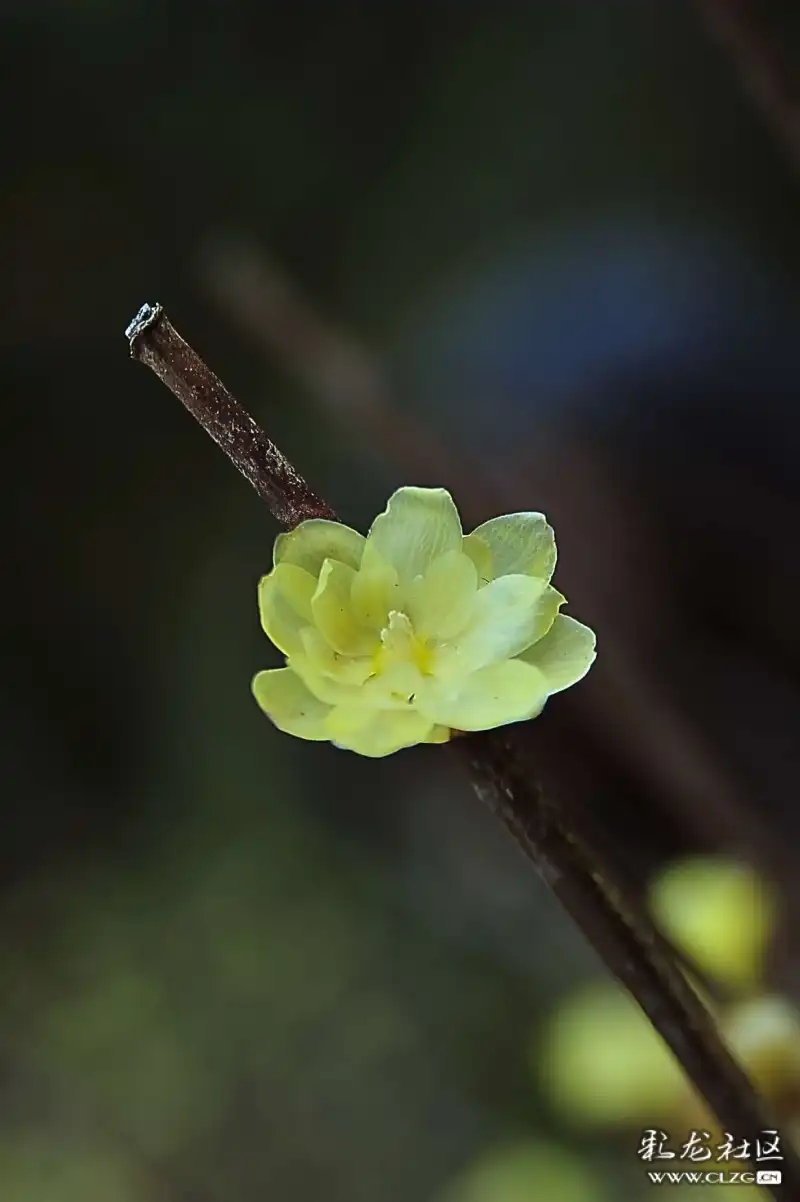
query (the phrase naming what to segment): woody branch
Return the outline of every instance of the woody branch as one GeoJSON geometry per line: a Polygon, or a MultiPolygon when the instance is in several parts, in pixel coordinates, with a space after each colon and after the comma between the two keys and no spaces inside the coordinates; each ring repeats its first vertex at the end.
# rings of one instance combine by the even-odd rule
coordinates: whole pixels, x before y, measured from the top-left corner
{"type": "MultiPolygon", "coordinates": [[[[722,1124],[744,1138],[776,1126],[745,1074],[729,1055],[712,1018],[688,982],[646,912],[613,875],[587,837],[569,798],[560,797],[558,765],[552,762],[545,718],[534,720],[533,764],[529,759],[531,747],[513,727],[456,740],[451,749],[468,769],[477,793],[499,817],[610,970],[637,1001],[722,1124]]],[[[152,369],[247,478],[281,524],[290,528],[309,517],[336,519],[335,513],[311,488],[212,371],[175,330],[159,305],[145,305],[126,330],[132,357],[152,369]]],[[[785,1186],[774,1196],[800,1201],[800,1163],[787,1148],[782,1165],[785,1186]]]]}

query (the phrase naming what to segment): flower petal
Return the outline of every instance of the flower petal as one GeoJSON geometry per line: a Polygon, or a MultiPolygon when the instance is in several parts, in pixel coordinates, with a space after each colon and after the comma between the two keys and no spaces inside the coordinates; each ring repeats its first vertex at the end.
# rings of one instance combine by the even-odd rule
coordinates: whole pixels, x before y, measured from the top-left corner
{"type": "Polygon", "coordinates": [[[329,738],[338,746],[370,758],[381,758],[405,747],[428,741],[435,731],[433,722],[413,709],[399,710],[374,710],[363,707],[340,706],[333,710],[325,723],[329,738]]]}
{"type": "Polygon", "coordinates": [[[493,560],[491,548],[481,537],[473,533],[462,537],[462,552],[472,560],[476,568],[480,586],[487,584],[494,578],[492,559],[493,560]]]}
{"type": "Polygon", "coordinates": [[[259,609],[263,629],[273,643],[285,654],[290,654],[302,648],[301,630],[313,621],[311,603],[316,586],[315,578],[299,567],[288,563],[282,563],[261,579],[258,588],[259,609]]]}
{"type": "Polygon", "coordinates": [[[378,647],[378,633],[361,625],[355,615],[351,600],[351,592],[355,573],[353,568],[338,560],[326,559],[322,565],[316,590],[311,601],[314,623],[334,650],[344,655],[353,656],[368,655],[378,647]]]}
{"type": "Polygon", "coordinates": [[[328,704],[360,707],[372,711],[378,709],[406,710],[410,699],[418,689],[423,679],[419,669],[406,658],[383,664],[379,671],[375,671],[376,656],[369,660],[340,656],[331,649],[318,631],[308,628],[301,635],[308,652],[291,656],[287,663],[299,675],[313,695],[328,704]],[[327,649],[328,656],[338,660],[338,666],[332,673],[324,670],[330,659],[322,655],[317,640],[321,640],[327,649]]]}
{"type": "Polygon", "coordinates": [[[532,512],[522,512],[494,517],[472,532],[490,547],[492,555],[492,578],[513,574],[523,574],[535,577],[548,583],[554,572],[556,561],[556,547],[554,533],[543,514],[532,512]]]}
{"type": "Polygon", "coordinates": [[[336,705],[346,703],[358,703],[361,699],[363,685],[346,682],[321,672],[315,662],[306,655],[297,653],[287,659],[288,666],[296,673],[313,696],[328,705],[336,705]]]}
{"type": "Polygon", "coordinates": [[[367,689],[378,708],[404,708],[423,682],[423,669],[427,668],[430,656],[427,647],[416,636],[410,620],[406,614],[393,611],[389,616],[389,622],[380,635],[381,647],[373,658],[376,676],[368,682],[367,689]]]}
{"type": "Polygon", "coordinates": [[[448,639],[458,635],[468,623],[473,611],[477,590],[477,570],[472,560],[460,550],[452,550],[434,560],[423,577],[414,581],[408,588],[407,609],[416,635],[423,639],[448,639]]]}
{"type": "Polygon", "coordinates": [[[434,560],[448,551],[460,549],[462,533],[458,512],[450,494],[444,489],[405,487],[397,490],[389,500],[386,510],[375,519],[368,535],[363,560],[365,566],[372,566],[373,555],[377,555],[380,562],[389,564],[397,570],[402,585],[425,573],[434,560]]]}
{"type": "Polygon", "coordinates": [[[332,708],[326,720],[326,729],[329,739],[339,744],[357,734],[370,724],[378,711],[363,703],[362,699],[357,698],[348,703],[343,703],[332,708]]]}
{"type": "Polygon", "coordinates": [[[335,705],[347,702],[358,702],[362,695],[362,690],[373,671],[369,660],[347,657],[333,650],[320,632],[315,627],[307,627],[301,632],[302,650],[288,657],[288,666],[294,670],[314,696],[327,704],[335,705]]]}
{"type": "Polygon", "coordinates": [[[443,744],[449,742],[452,736],[452,731],[449,727],[441,725],[434,725],[429,735],[424,741],[429,744],[443,744]]]}
{"type": "MultiPolygon", "coordinates": [[[[371,657],[353,657],[344,655],[334,650],[318,629],[309,625],[300,633],[305,654],[302,658],[307,660],[314,673],[345,686],[362,686],[374,672],[374,665],[371,657]]],[[[295,657],[291,657],[294,664],[295,657]]]]}
{"type": "Polygon", "coordinates": [[[485,730],[531,718],[540,712],[548,696],[547,685],[543,674],[537,669],[519,660],[507,660],[483,668],[469,676],[459,689],[440,681],[433,681],[427,684],[416,697],[416,706],[435,722],[458,730],[471,731],[485,730]]]}
{"type": "Polygon", "coordinates": [[[434,673],[449,678],[475,671],[489,664],[512,658],[527,648],[548,631],[565,599],[555,589],[538,579],[524,575],[508,575],[500,577],[478,591],[475,599],[472,618],[465,630],[450,646],[440,649],[436,654],[434,673]]]}
{"type": "Polygon", "coordinates": [[[381,562],[376,554],[371,554],[370,559],[371,566],[363,566],[355,575],[352,582],[351,597],[352,609],[357,620],[363,625],[379,631],[386,625],[390,611],[400,609],[401,592],[396,570],[388,564],[381,562]]]}
{"type": "Polygon", "coordinates": [[[549,692],[556,693],[571,686],[586,675],[596,656],[595,646],[596,640],[594,632],[588,627],[567,615],[558,614],[549,630],[542,638],[520,654],[520,659],[539,668],[546,678],[549,692]]]}
{"type": "Polygon", "coordinates": [[[365,542],[364,536],[343,524],[323,519],[310,519],[302,522],[290,532],[280,534],[276,540],[274,550],[274,564],[288,563],[303,568],[317,578],[326,558],[337,560],[353,568],[359,568],[365,542]]]}
{"type": "Polygon", "coordinates": [[[286,733],[311,741],[323,741],[329,738],[324,725],[331,707],[320,702],[290,668],[260,671],[252,681],[252,690],[258,704],[278,729],[286,733]]]}

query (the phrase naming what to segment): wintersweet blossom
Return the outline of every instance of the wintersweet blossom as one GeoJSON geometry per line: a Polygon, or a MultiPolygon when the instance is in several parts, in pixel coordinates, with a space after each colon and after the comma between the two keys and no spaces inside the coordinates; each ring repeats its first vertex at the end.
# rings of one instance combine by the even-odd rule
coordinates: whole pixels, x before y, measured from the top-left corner
{"type": "Polygon", "coordinates": [[[584,676],[595,658],[595,636],[589,628],[559,612],[566,599],[550,584],[556,561],[554,533],[541,513],[525,512],[496,517],[464,536],[454,500],[445,489],[403,487],[396,491],[365,537],[348,527],[328,520],[309,519],[275,541],[273,569],[259,581],[259,613],[265,633],[286,657],[286,667],[257,673],[252,688],[259,705],[280,730],[306,740],[327,741],[365,756],[381,757],[418,743],[445,743],[454,731],[480,731],[538,716],[549,696],[572,685],[584,676]]]}

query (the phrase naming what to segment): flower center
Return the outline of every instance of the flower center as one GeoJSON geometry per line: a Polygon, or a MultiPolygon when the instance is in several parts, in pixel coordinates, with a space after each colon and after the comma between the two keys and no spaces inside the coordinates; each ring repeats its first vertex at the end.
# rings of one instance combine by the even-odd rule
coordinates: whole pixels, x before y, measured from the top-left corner
{"type": "Polygon", "coordinates": [[[433,654],[426,641],[415,634],[411,621],[406,614],[396,611],[390,611],[388,625],[381,631],[380,644],[373,656],[373,671],[375,675],[406,675],[401,670],[411,668],[415,674],[432,675],[433,654]]]}

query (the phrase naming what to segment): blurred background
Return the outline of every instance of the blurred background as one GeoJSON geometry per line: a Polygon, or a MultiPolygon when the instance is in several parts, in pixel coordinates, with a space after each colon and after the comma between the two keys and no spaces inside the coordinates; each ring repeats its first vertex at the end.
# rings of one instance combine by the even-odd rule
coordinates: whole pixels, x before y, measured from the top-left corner
{"type": "MultiPolygon", "coordinates": [[[[514,508],[544,509],[560,540],[559,588],[599,634],[599,662],[578,690],[551,703],[573,790],[599,821],[621,867],[643,892],[689,857],[712,856],[728,886],[699,885],[714,946],[753,926],[735,989],[780,999],[759,1029],[797,1050],[798,781],[798,342],[800,228],[796,182],[692,5],[642,0],[545,4],[81,0],[4,0],[0,13],[0,246],[5,580],[0,696],[3,797],[0,830],[0,1197],[10,1202],[527,1202],[649,1197],[638,1141],[657,1120],[659,1067],[630,1095],[624,1060],[599,1064],[608,1029],[629,1030],[607,999],[558,1027],[580,989],[602,987],[602,968],[447,756],[430,747],[376,762],[278,735],[250,698],[251,675],[277,661],[257,623],[256,582],[269,566],[276,526],[263,505],[162,385],[128,359],[123,330],[142,302],[155,300],[347,522],[364,529],[400,483],[450,485],[469,525],[514,508]],[[769,921],[758,919],[762,887],[773,890],[769,921]]],[[[765,5],[788,49],[800,43],[790,4],[765,5]]],[[[692,894],[679,874],[664,913],[682,915],[692,894]]]]}

